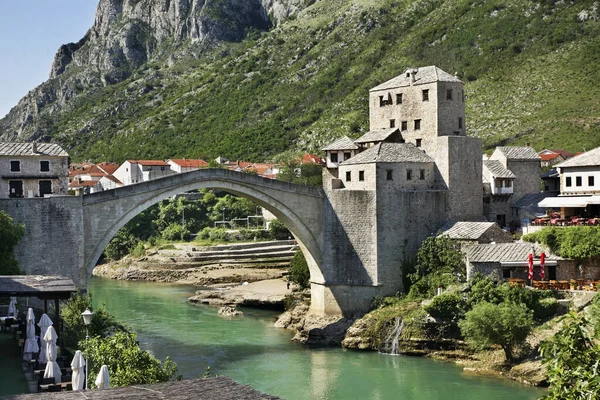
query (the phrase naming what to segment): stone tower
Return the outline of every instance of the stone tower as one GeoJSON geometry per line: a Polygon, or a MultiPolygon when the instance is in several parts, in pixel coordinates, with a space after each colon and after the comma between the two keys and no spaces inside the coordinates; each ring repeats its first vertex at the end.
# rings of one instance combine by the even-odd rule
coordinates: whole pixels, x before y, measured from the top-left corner
{"type": "Polygon", "coordinates": [[[372,131],[397,127],[405,141],[420,148],[435,160],[440,179],[444,181],[448,189],[448,220],[481,220],[483,212],[481,176],[482,172],[482,145],[479,139],[466,136],[465,99],[463,83],[456,77],[445,72],[434,66],[417,68],[409,68],[402,74],[370,90],[370,127],[372,131]]]}

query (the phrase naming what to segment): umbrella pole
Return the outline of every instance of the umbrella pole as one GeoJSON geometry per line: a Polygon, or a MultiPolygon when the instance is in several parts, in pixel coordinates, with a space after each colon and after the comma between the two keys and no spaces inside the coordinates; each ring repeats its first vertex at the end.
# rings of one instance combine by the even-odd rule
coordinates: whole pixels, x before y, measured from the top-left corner
{"type": "Polygon", "coordinates": [[[85,382],[84,389],[88,390],[88,377],[89,363],[90,361],[89,356],[89,352],[88,339],[89,341],[88,327],[86,326],[86,353],[87,358],[85,368],[85,382]]]}

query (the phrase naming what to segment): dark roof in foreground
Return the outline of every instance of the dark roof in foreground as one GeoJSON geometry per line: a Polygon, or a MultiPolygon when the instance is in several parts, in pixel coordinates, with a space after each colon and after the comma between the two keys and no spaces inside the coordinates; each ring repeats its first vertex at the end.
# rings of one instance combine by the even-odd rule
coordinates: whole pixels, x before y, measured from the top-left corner
{"type": "Polygon", "coordinates": [[[30,275],[5,275],[0,277],[0,296],[36,296],[42,299],[69,298],[71,293],[78,291],[75,285],[71,278],[60,276],[30,275]]]}
{"type": "Polygon", "coordinates": [[[92,400],[109,399],[131,399],[136,400],[167,399],[171,400],[204,399],[216,400],[225,399],[240,399],[247,400],[262,399],[269,400],[278,398],[257,391],[246,385],[239,384],[226,376],[203,379],[193,379],[178,381],[171,381],[163,383],[111,388],[106,390],[94,389],[81,392],[80,391],[50,392],[19,395],[3,397],[1,399],[26,400],[46,400],[50,399],[69,400],[79,400],[88,399],[92,400]]]}
{"type": "Polygon", "coordinates": [[[341,163],[344,166],[357,164],[380,163],[414,162],[419,163],[424,163],[433,162],[434,160],[413,144],[405,143],[393,143],[381,142],[341,163]]]}

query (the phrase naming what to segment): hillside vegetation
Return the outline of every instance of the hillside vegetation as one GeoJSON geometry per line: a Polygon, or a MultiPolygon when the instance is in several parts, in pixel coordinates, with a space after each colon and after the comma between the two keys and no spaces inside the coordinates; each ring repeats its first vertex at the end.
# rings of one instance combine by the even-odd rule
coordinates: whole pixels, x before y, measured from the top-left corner
{"type": "MultiPolygon", "coordinates": [[[[457,73],[465,83],[467,98],[467,129],[470,135],[483,138],[486,149],[498,145],[531,143],[535,148],[560,148],[575,152],[600,146],[600,69],[600,22],[597,15],[598,1],[503,0],[324,0],[315,2],[266,32],[251,31],[240,43],[224,43],[200,57],[180,57],[148,62],[122,82],[102,87],[84,88],[61,110],[36,116],[36,137],[59,142],[69,149],[74,160],[87,159],[119,162],[126,158],[200,157],[210,159],[222,155],[233,159],[266,160],[288,150],[318,151],[321,146],[342,134],[357,137],[368,130],[368,89],[401,73],[408,66],[436,65],[450,73],[457,73]]],[[[8,132],[0,120],[0,133],[8,132]]]]}

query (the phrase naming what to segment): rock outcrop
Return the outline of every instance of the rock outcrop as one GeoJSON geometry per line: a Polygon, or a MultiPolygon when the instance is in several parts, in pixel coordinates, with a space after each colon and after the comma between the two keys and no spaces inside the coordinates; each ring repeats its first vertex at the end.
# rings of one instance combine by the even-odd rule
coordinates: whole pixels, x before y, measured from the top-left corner
{"type": "Polygon", "coordinates": [[[117,83],[129,77],[133,71],[150,61],[181,57],[197,56],[223,42],[241,41],[250,31],[266,31],[279,21],[288,17],[299,11],[308,0],[99,0],[94,24],[80,41],[63,45],[57,51],[51,69],[49,80],[31,91],[0,121],[0,140],[45,140],[46,128],[42,115],[50,115],[67,107],[72,99],[96,87],[117,83]]]}

